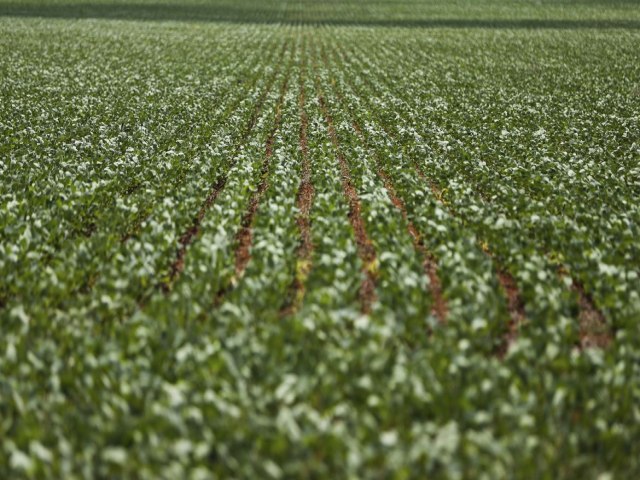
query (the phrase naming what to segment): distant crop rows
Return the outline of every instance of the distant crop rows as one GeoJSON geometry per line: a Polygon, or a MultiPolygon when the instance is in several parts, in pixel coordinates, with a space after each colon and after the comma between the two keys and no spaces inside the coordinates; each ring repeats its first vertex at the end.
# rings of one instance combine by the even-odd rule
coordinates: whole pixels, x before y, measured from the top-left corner
{"type": "Polygon", "coordinates": [[[0,322],[0,475],[205,478],[210,474],[244,477],[463,478],[587,478],[640,471],[632,446],[640,437],[640,341],[640,64],[637,60],[638,32],[623,29],[529,30],[374,28],[325,26],[0,19],[0,322]]]}

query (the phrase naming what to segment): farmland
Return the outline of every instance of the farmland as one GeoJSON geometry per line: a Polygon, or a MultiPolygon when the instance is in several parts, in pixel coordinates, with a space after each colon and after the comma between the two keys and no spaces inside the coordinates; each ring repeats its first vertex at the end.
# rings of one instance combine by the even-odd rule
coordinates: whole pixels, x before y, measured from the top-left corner
{"type": "Polygon", "coordinates": [[[640,9],[635,1],[384,0],[375,2],[218,0],[156,1],[0,0],[0,478],[639,478],[640,468],[640,9]]]}

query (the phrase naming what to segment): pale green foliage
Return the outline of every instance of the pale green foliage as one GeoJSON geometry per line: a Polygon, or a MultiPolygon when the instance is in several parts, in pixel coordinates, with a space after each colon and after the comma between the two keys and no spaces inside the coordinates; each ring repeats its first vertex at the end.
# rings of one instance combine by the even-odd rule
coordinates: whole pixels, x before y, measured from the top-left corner
{"type": "Polygon", "coordinates": [[[635,478],[640,476],[640,246],[640,12],[635,2],[465,0],[356,2],[191,0],[181,3],[0,0],[0,478],[635,478]],[[612,342],[607,349],[579,349],[580,301],[571,284],[578,280],[604,317],[612,342]],[[314,194],[310,215],[311,259],[297,258],[300,235],[297,197],[303,173],[301,98],[307,119],[306,136],[314,194]],[[512,274],[524,303],[526,322],[503,359],[496,355],[509,324],[508,304],[497,270],[512,274]],[[448,313],[444,326],[434,318],[432,286],[408,226],[419,231],[422,245],[437,261],[448,313]],[[347,167],[376,261],[363,262],[338,158],[347,167]],[[244,271],[236,269],[238,238],[259,185],[266,186],[251,220],[251,257],[244,271]],[[367,275],[376,279],[371,314],[362,314],[359,290],[367,275]],[[294,279],[303,282],[298,308],[284,314],[294,279]],[[380,172],[385,173],[405,211],[396,206],[380,172]],[[175,274],[175,262],[187,236],[183,262],[175,274]],[[330,140],[327,113],[336,131],[336,144],[330,140]]]}

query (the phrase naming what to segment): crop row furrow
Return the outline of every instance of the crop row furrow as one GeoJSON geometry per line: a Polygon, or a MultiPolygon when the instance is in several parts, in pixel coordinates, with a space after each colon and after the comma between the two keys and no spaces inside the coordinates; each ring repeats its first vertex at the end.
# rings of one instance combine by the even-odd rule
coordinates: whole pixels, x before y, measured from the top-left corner
{"type": "MultiPolygon", "coordinates": [[[[244,324],[281,319],[283,306],[296,268],[295,253],[299,243],[299,233],[296,227],[296,205],[295,200],[301,179],[302,158],[298,143],[295,139],[300,129],[299,106],[299,96],[292,86],[301,81],[302,42],[298,36],[275,108],[275,114],[272,124],[273,128],[266,142],[271,150],[270,165],[266,168],[263,160],[257,173],[255,189],[252,194],[253,199],[264,185],[258,204],[248,203],[243,214],[243,219],[252,208],[256,209],[250,225],[251,242],[249,254],[251,259],[239,275],[235,270],[226,285],[224,298],[218,300],[220,307],[216,312],[218,321],[223,318],[244,324]]],[[[236,241],[231,255],[237,267],[237,254],[242,245],[237,240],[243,229],[242,221],[235,235],[236,241]]]]}
{"type": "Polygon", "coordinates": [[[293,47],[290,51],[290,56],[285,77],[279,91],[279,97],[275,106],[275,118],[264,147],[264,157],[260,169],[257,187],[250,197],[249,202],[242,216],[240,227],[235,236],[236,245],[233,254],[235,266],[234,274],[229,281],[216,295],[215,304],[219,305],[224,299],[225,295],[236,286],[243,276],[251,258],[251,249],[253,241],[253,225],[262,200],[270,185],[269,180],[272,170],[272,159],[274,152],[274,143],[282,122],[282,112],[284,99],[289,83],[292,60],[295,52],[293,47]]]}
{"type": "Polygon", "coordinates": [[[249,101],[251,111],[242,128],[248,135],[234,156],[228,157],[224,178],[226,182],[200,223],[197,240],[191,243],[188,252],[185,256],[183,269],[170,290],[161,295],[150,296],[148,306],[143,313],[147,316],[179,315],[184,318],[206,318],[213,312],[219,314],[217,307],[225,308],[227,294],[232,293],[238,283],[235,278],[235,254],[238,244],[237,239],[243,220],[261,180],[265,156],[265,148],[272,134],[283,85],[289,73],[287,56],[293,55],[290,38],[284,38],[280,55],[280,63],[264,81],[265,86],[257,96],[249,101]],[[251,131],[244,129],[252,123],[251,131]]]}
{"type": "MultiPolygon", "coordinates": [[[[420,116],[427,119],[425,129],[415,128],[409,129],[424,142],[427,160],[439,177],[450,180],[441,187],[447,200],[466,211],[469,220],[476,224],[478,228],[493,237],[493,230],[511,228],[518,232],[527,231],[526,235],[513,236],[521,242],[519,249],[532,251],[549,258],[540,260],[547,263],[546,271],[551,272],[560,260],[576,279],[589,286],[589,290],[606,315],[615,323],[622,324],[634,315],[634,304],[629,297],[628,279],[638,275],[629,269],[629,261],[636,256],[634,242],[626,241],[631,232],[628,225],[619,231],[620,219],[598,214],[594,224],[593,202],[584,202],[576,198],[568,211],[566,206],[558,207],[558,201],[564,205],[567,194],[565,186],[557,188],[558,192],[546,196],[543,201],[525,195],[519,190],[522,180],[515,182],[518,187],[508,195],[498,195],[493,192],[491,198],[482,198],[482,190],[473,189],[473,195],[468,193],[476,178],[485,178],[487,156],[478,155],[477,159],[462,147],[470,142],[469,137],[458,139],[451,125],[466,124],[468,115],[450,106],[445,119],[430,103],[438,101],[438,97],[418,103],[397,88],[397,83],[390,72],[383,72],[378,76],[384,80],[377,91],[383,92],[398,111],[410,112],[412,119],[420,116]],[[604,245],[593,248],[593,240],[602,236],[600,225],[602,218],[614,225],[615,231],[610,229],[612,237],[604,245]],[[489,218],[497,219],[501,225],[494,229],[490,228],[489,218]],[[437,162],[428,158],[432,152],[441,152],[437,162]],[[458,123],[450,121],[453,114],[461,115],[458,123]],[[387,95],[394,91],[395,98],[387,95]],[[619,263],[621,258],[626,258],[623,264],[619,263]],[[450,178],[455,172],[459,177],[450,178]],[[613,252],[620,249],[620,254],[613,252]]],[[[500,182],[489,182],[500,189],[506,189],[510,183],[509,179],[500,177],[500,182]]],[[[399,63],[399,70],[408,69],[410,74],[411,67],[404,61],[399,63]]],[[[502,256],[519,254],[513,252],[500,252],[502,256]]],[[[534,168],[531,163],[517,171],[534,168]]],[[[382,62],[388,61],[383,56],[374,60],[382,62]]],[[[364,68],[373,68],[376,63],[368,63],[364,68]]],[[[503,238],[498,238],[491,243],[503,243],[503,238]]],[[[360,51],[365,60],[368,52],[360,51]]],[[[503,159],[510,163],[511,157],[503,159]]],[[[528,178],[524,185],[531,183],[528,178]]],[[[421,82],[418,78],[411,82],[421,82]]],[[[505,237],[502,231],[499,237],[505,237]]]]}
{"type": "MultiPolygon", "coordinates": [[[[193,225],[188,228],[180,237],[180,246],[177,251],[175,258],[171,263],[168,281],[161,282],[162,289],[166,291],[170,290],[172,285],[180,274],[184,268],[184,259],[188,249],[198,235],[202,221],[208,211],[216,200],[221,190],[225,187],[228,177],[228,171],[219,175],[202,205],[193,220],[193,225]]],[[[232,159],[229,165],[229,169],[232,169],[237,161],[237,156],[242,145],[247,139],[253,130],[266,97],[274,82],[278,72],[274,72],[258,100],[255,106],[254,110],[245,127],[240,140],[232,154],[232,159]]],[[[284,42],[281,53],[282,58],[287,46],[284,42]]]]}
{"type": "Polygon", "coordinates": [[[363,313],[370,313],[372,304],[376,298],[375,290],[376,278],[375,270],[376,258],[376,252],[367,234],[364,221],[361,215],[361,207],[358,194],[353,185],[350,174],[348,164],[340,152],[340,148],[332,118],[327,108],[326,101],[318,88],[318,99],[328,130],[329,136],[336,152],[336,157],[339,163],[344,195],[349,205],[349,219],[355,235],[359,255],[363,264],[363,270],[365,277],[360,289],[360,300],[363,313]]]}
{"type": "MultiPolygon", "coordinates": [[[[421,256],[424,270],[429,279],[429,287],[432,297],[433,304],[431,308],[431,313],[442,323],[446,323],[447,309],[447,304],[442,292],[442,285],[438,273],[437,261],[432,252],[428,251],[415,224],[408,217],[405,203],[398,194],[391,178],[386,171],[380,160],[376,151],[371,149],[362,130],[362,126],[359,124],[357,119],[352,118],[352,123],[353,129],[362,143],[367,148],[374,159],[377,167],[376,173],[380,179],[393,205],[397,208],[406,224],[407,231],[411,237],[415,249],[421,256]]],[[[341,105],[346,106],[349,110],[350,106],[345,101],[341,93],[338,89],[334,88],[334,91],[341,105]]],[[[327,60],[324,54],[323,59],[326,65],[327,60]]]]}
{"type": "MultiPolygon", "coordinates": [[[[420,149],[416,141],[411,135],[404,134],[401,132],[412,132],[416,131],[413,127],[403,121],[403,115],[395,115],[395,123],[391,129],[396,131],[395,135],[396,141],[401,142],[406,146],[403,155],[409,154],[410,158],[412,157],[412,168],[417,168],[419,172],[422,168],[418,159],[422,157],[419,155],[420,149]]],[[[442,194],[442,190],[433,182],[429,182],[429,187],[442,206],[455,216],[457,216],[471,227],[475,224],[470,220],[466,213],[463,217],[458,208],[454,208],[448,204],[447,199],[442,194]]],[[[393,88],[389,83],[385,84],[384,87],[374,85],[376,79],[368,78],[363,82],[368,84],[371,91],[365,95],[375,98],[378,95],[388,98],[393,88]]],[[[518,325],[517,319],[520,313],[518,308],[514,308],[510,308],[510,325],[518,325]]],[[[534,299],[527,305],[534,306],[542,306],[538,294],[536,294],[534,299]]],[[[522,294],[517,296],[519,300],[511,302],[514,307],[521,303],[526,296],[522,294]]],[[[524,286],[530,285],[529,277],[521,277],[519,282],[524,286]]],[[[508,293],[511,288],[506,284],[500,288],[504,293],[508,293]]],[[[498,271],[505,269],[498,267],[495,274],[499,282],[501,281],[498,271]]],[[[378,110],[379,106],[375,102],[371,102],[371,105],[374,110],[378,110]]],[[[487,248],[488,242],[483,240],[480,244],[484,246],[483,250],[487,248]]],[[[399,101],[397,97],[391,97],[390,101],[397,102],[399,101]]],[[[404,104],[408,112],[412,111],[408,104],[404,104]]],[[[499,245],[499,237],[491,243],[499,245]]],[[[389,129],[382,121],[382,128],[387,128],[387,133],[389,133],[389,129]]],[[[537,289],[537,281],[530,288],[537,289]]],[[[522,274],[524,270],[521,267],[517,270],[522,274]]],[[[382,120],[385,117],[383,112],[379,118],[382,120]]],[[[351,56],[350,59],[357,58],[356,56],[351,56]]],[[[479,228],[475,226],[474,230],[479,228]]],[[[344,60],[344,56],[340,57],[344,60]]],[[[553,269],[549,268],[550,272],[553,269]]]]}
{"type": "Polygon", "coordinates": [[[296,218],[296,223],[299,235],[299,241],[296,253],[294,277],[288,289],[287,294],[280,310],[281,315],[290,315],[295,313],[299,310],[304,299],[307,278],[312,267],[312,258],[314,246],[311,231],[311,210],[313,205],[315,192],[311,174],[312,165],[309,152],[308,139],[309,118],[305,110],[306,98],[304,84],[308,67],[305,62],[301,67],[299,82],[298,111],[300,122],[298,137],[299,148],[301,156],[301,176],[298,190],[296,194],[296,207],[298,211],[296,218]]]}
{"type": "MultiPolygon", "coordinates": [[[[310,232],[313,249],[311,255],[311,269],[305,279],[305,296],[295,317],[301,319],[308,328],[317,328],[318,323],[342,321],[346,324],[362,313],[361,291],[363,283],[367,281],[350,218],[350,204],[345,196],[341,168],[336,158],[335,149],[330,139],[327,123],[318,98],[318,62],[312,54],[313,41],[305,45],[304,55],[308,73],[301,78],[301,86],[305,101],[304,113],[307,118],[306,141],[311,166],[310,173],[310,182],[315,192],[309,215],[311,228],[310,232]]],[[[309,39],[316,40],[310,34],[309,39]]]]}
{"type": "Polygon", "coordinates": [[[281,87],[280,96],[276,110],[276,114],[273,128],[266,143],[264,161],[261,169],[259,185],[250,200],[248,208],[243,217],[240,231],[236,237],[238,244],[235,254],[236,264],[236,277],[240,279],[250,259],[250,250],[252,242],[252,226],[262,198],[269,187],[269,176],[271,168],[271,162],[274,151],[274,144],[275,136],[281,124],[283,99],[288,86],[289,78],[287,77],[281,87]]]}
{"type": "Polygon", "coordinates": [[[423,265],[424,259],[415,247],[408,223],[394,204],[385,188],[385,182],[378,173],[379,165],[367,144],[353,127],[353,118],[345,104],[344,99],[334,85],[334,78],[324,60],[323,47],[317,52],[323,67],[315,77],[322,83],[322,95],[332,120],[340,148],[340,154],[347,164],[353,189],[357,192],[360,203],[360,213],[366,228],[366,232],[377,255],[372,268],[376,278],[376,301],[371,313],[376,317],[384,317],[395,320],[393,328],[398,338],[412,343],[425,341],[427,332],[437,324],[437,316],[431,315],[435,302],[428,286],[429,280],[423,265]]]}
{"type": "Polygon", "coordinates": [[[365,100],[371,94],[364,89],[364,83],[359,86],[345,74],[345,66],[339,62],[333,70],[340,81],[335,85],[343,91],[343,98],[347,99],[354,116],[361,119],[364,134],[396,186],[396,190],[406,206],[408,220],[422,233],[421,237],[439,258],[443,295],[449,306],[449,317],[455,318],[457,325],[460,318],[467,318],[483,349],[489,352],[494,350],[496,339],[506,327],[507,322],[501,323],[503,317],[502,308],[506,309],[504,298],[500,293],[496,277],[479,248],[461,230],[460,222],[433,196],[431,201],[425,202],[427,192],[432,193],[428,184],[418,175],[413,161],[407,157],[404,148],[397,138],[391,135],[390,128],[382,122],[378,108],[365,100]],[[473,290],[462,290],[461,285],[473,285],[473,290]],[[461,235],[457,240],[451,241],[451,234],[461,235]]]}
{"type": "MultiPolygon", "coordinates": [[[[166,172],[162,167],[157,174],[163,185],[157,185],[155,166],[148,166],[149,187],[141,195],[127,200],[128,205],[118,203],[117,208],[102,207],[105,224],[104,232],[85,239],[80,242],[69,239],[55,254],[56,262],[45,269],[49,274],[58,278],[54,288],[49,287],[48,293],[34,291],[34,283],[30,284],[31,293],[18,289],[23,282],[19,275],[29,274],[29,263],[24,261],[20,269],[14,270],[7,280],[14,278],[12,289],[18,298],[36,294],[42,302],[46,294],[48,305],[61,305],[56,298],[62,299],[66,294],[65,303],[83,293],[90,291],[99,280],[99,276],[107,273],[105,281],[121,281],[116,277],[121,276],[131,269],[131,265],[117,266],[122,270],[120,274],[112,274],[111,270],[120,263],[119,258],[133,255],[140,259],[140,245],[155,244],[160,251],[162,241],[158,242],[158,238],[150,241],[147,233],[168,238],[169,234],[155,231],[157,223],[166,223],[167,206],[174,205],[172,223],[180,225],[182,214],[197,200],[199,195],[185,196],[186,190],[193,188],[191,182],[196,179],[193,185],[198,185],[194,190],[199,188],[197,177],[209,176],[219,166],[214,154],[209,161],[203,163],[201,156],[211,156],[210,147],[204,146],[187,147],[185,142],[182,154],[183,158],[179,163],[172,162],[166,172]],[[120,245],[118,225],[125,225],[128,215],[147,210],[154,212],[152,217],[145,214],[146,218],[144,228],[155,232],[148,232],[134,244],[120,245]],[[161,179],[168,174],[174,164],[183,172],[168,182],[161,179]],[[77,292],[70,296],[64,291],[77,292]]],[[[213,126],[219,120],[217,111],[225,115],[232,113],[229,105],[237,103],[242,99],[241,95],[231,97],[229,102],[223,102],[221,109],[215,109],[213,126]]],[[[250,76],[250,83],[254,83],[259,77],[259,69],[250,76]]],[[[215,133],[208,129],[209,133],[221,146],[225,143],[218,141],[215,133]]],[[[155,159],[160,166],[165,163],[163,159],[155,159]]],[[[29,262],[36,261],[31,251],[29,262]]],[[[232,129],[233,122],[229,122],[228,129],[232,129]]],[[[238,110],[232,115],[236,116],[242,112],[238,110]]],[[[272,41],[264,43],[265,48],[272,41]]],[[[102,293],[96,292],[98,299],[102,293]]],[[[243,70],[248,68],[245,62],[243,70]]],[[[183,140],[176,139],[178,144],[183,140]]]]}
{"type": "MultiPolygon", "coordinates": [[[[524,319],[524,312],[522,295],[518,293],[513,294],[513,287],[517,285],[516,281],[510,273],[502,266],[498,265],[496,269],[503,290],[507,296],[509,310],[511,317],[510,325],[512,326],[521,324],[524,319]]],[[[606,322],[601,311],[600,312],[592,301],[586,301],[583,294],[584,290],[574,288],[570,289],[578,294],[578,299],[577,304],[579,311],[578,318],[596,318],[600,319],[600,325],[598,330],[606,330],[606,322]]],[[[446,198],[441,189],[429,178],[429,183],[437,198],[442,199],[446,198]]],[[[420,163],[414,162],[419,174],[424,178],[427,178],[420,163]]],[[[401,98],[402,105],[410,111],[411,106],[401,98]]],[[[452,214],[463,216],[463,214],[450,207],[452,214]]],[[[488,245],[486,241],[481,243],[483,246],[483,250],[488,251],[488,245]]],[[[479,195],[484,203],[491,203],[479,193],[479,195]]],[[[388,88],[392,87],[391,82],[387,82],[383,88],[388,88]]],[[[572,278],[571,282],[574,286],[578,280],[572,278]]],[[[594,322],[588,322],[580,321],[581,324],[594,322]]],[[[507,338],[513,337],[510,333],[507,338]]],[[[601,345],[605,342],[596,342],[601,345]]],[[[586,336],[582,332],[581,337],[586,336]]],[[[595,342],[585,342],[593,344],[595,342]]],[[[584,327],[580,327],[582,331],[584,327]]]]}

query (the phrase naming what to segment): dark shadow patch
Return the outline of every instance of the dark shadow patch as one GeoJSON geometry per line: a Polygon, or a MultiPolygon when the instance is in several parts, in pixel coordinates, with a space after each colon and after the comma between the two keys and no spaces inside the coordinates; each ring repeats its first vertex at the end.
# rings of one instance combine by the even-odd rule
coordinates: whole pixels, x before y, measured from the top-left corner
{"type": "Polygon", "coordinates": [[[108,19],[158,21],[181,21],[278,24],[352,26],[400,27],[409,28],[495,29],[606,29],[610,28],[631,29],[640,29],[640,20],[626,19],[597,20],[593,19],[488,19],[448,18],[421,18],[387,19],[374,17],[357,19],[350,19],[338,16],[340,12],[317,12],[319,19],[306,19],[303,13],[295,11],[283,11],[267,8],[250,8],[246,5],[207,4],[149,3],[69,3],[65,4],[8,2],[0,4],[0,16],[55,18],[66,19],[108,19]]]}

